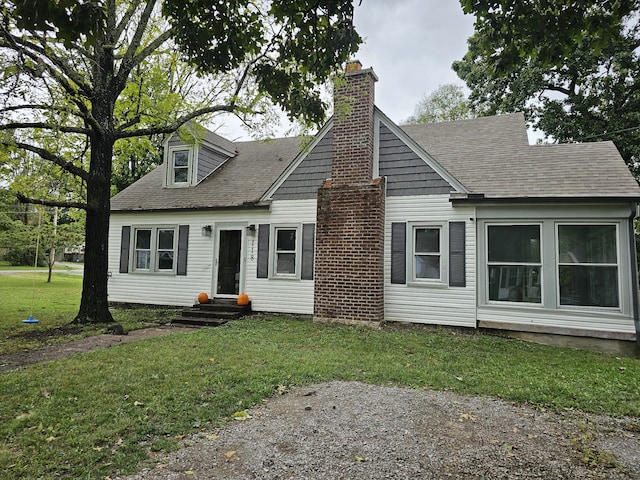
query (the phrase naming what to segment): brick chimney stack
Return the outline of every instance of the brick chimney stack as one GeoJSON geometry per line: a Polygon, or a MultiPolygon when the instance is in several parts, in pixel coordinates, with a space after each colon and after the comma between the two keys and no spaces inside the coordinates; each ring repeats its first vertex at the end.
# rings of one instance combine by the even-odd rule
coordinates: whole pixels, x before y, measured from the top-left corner
{"type": "Polygon", "coordinates": [[[373,138],[374,132],[373,119],[374,113],[375,83],[378,79],[372,69],[363,69],[360,61],[356,60],[347,64],[346,73],[336,81],[334,89],[334,110],[333,143],[334,153],[332,167],[332,179],[336,185],[353,184],[371,181],[373,173],[373,138]]]}
{"type": "Polygon", "coordinates": [[[317,208],[314,310],[314,320],[319,321],[352,324],[377,325],[384,320],[384,245],[385,181],[380,178],[373,179],[374,143],[374,84],[378,80],[372,69],[364,69],[358,60],[348,64],[344,75],[335,81],[334,99],[332,175],[319,190],[317,208]]]}

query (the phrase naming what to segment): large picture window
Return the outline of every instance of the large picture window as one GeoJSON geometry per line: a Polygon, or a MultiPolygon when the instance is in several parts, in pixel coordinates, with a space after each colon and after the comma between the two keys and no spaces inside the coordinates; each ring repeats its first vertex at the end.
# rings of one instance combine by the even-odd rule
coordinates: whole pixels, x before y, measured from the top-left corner
{"type": "Polygon", "coordinates": [[[541,258],[540,225],[488,225],[487,230],[487,253],[488,297],[489,301],[512,302],[541,303],[542,283],[542,265],[541,258]]]}
{"type": "Polygon", "coordinates": [[[558,225],[557,235],[558,255],[558,276],[560,305],[572,305],[606,307],[619,307],[618,266],[617,225],[558,225]]]}
{"type": "Polygon", "coordinates": [[[157,271],[172,272],[175,266],[176,236],[176,228],[139,228],[135,230],[134,245],[134,270],[139,271],[157,271]]]}
{"type": "Polygon", "coordinates": [[[442,276],[441,267],[441,227],[415,227],[413,231],[414,267],[414,274],[415,280],[441,280],[442,276]]]}
{"type": "Polygon", "coordinates": [[[296,269],[297,261],[297,228],[276,228],[275,231],[276,240],[275,245],[275,275],[295,275],[297,271],[296,269]]]}

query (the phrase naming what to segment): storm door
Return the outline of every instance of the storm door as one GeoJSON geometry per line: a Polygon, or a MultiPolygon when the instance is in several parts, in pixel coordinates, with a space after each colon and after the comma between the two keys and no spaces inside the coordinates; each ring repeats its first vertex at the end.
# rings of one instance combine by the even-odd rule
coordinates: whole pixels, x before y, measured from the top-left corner
{"type": "Polygon", "coordinates": [[[229,229],[227,230],[219,230],[218,253],[216,284],[216,295],[238,295],[240,292],[241,270],[241,257],[242,229],[229,229]]]}

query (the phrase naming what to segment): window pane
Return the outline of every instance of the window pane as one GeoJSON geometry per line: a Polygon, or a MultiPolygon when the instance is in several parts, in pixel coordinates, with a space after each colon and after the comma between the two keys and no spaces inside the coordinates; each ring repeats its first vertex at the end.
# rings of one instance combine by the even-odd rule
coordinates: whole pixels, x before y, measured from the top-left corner
{"type": "Polygon", "coordinates": [[[158,270],[173,270],[173,265],[174,251],[163,251],[158,253],[158,270]]]}
{"type": "Polygon", "coordinates": [[[440,279],[440,255],[416,255],[415,260],[416,258],[415,272],[416,278],[435,279],[440,279]]]}
{"type": "Polygon", "coordinates": [[[279,251],[295,251],[296,247],[296,229],[287,230],[283,229],[279,229],[277,232],[277,238],[276,249],[279,251]]]}
{"type": "Polygon", "coordinates": [[[189,152],[187,151],[176,151],[178,152],[174,152],[174,166],[177,167],[183,167],[188,166],[189,162],[189,152]]]}
{"type": "Polygon", "coordinates": [[[489,265],[489,300],[497,301],[516,302],[541,303],[541,283],[540,266],[494,265],[489,265]]]}
{"type": "Polygon", "coordinates": [[[617,264],[617,253],[616,230],[615,225],[560,225],[558,228],[558,239],[559,259],[560,263],[604,263],[617,264]]]}
{"type": "Polygon", "coordinates": [[[142,250],[140,251],[136,251],[136,269],[150,269],[150,250],[142,250]]]}
{"type": "Polygon", "coordinates": [[[174,183],[186,183],[188,180],[188,169],[184,168],[174,169],[174,183]]]}
{"type": "Polygon", "coordinates": [[[151,230],[136,230],[136,249],[151,249],[151,230]]]}
{"type": "Polygon", "coordinates": [[[537,225],[511,225],[507,226],[488,226],[488,261],[493,262],[534,263],[540,263],[540,227],[537,225]]]}
{"type": "Polygon", "coordinates": [[[609,307],[618,307],[618,269],[614,266],[594,266],[566,265],[559,266],[560,305],[575,305],[609,307]]]}
{"type": "Polygon", "coordinates": [[[158,250],[173,250],[173,246],[174,230],[158,230],[158,250]]]}
{"type": "Polygon", "coordinates": [[[295,253],[278,253],[277,256],[276,273],[281,274],[295,274],[295,253]]]}
{"type": "Polygon", "coordinates": [[[415,230],[415,253],[439,253],[440,249],[440,243],[439,239],[440,233],[439,229],[435,228],[421,228],[415,230]]]}

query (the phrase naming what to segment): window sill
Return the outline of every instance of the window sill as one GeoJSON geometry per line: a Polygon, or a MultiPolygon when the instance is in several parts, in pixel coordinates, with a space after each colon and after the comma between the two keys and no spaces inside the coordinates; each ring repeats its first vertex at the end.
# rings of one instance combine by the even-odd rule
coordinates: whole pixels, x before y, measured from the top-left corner
{"type": "Polygon", "coordinates": [[[447,289],[450,287],[446,283],[439,281],[430,282],[426,282],[410,281],[405,285],[412,288],[426,288],[443,289],[447,289]]]}

